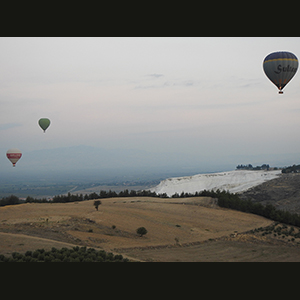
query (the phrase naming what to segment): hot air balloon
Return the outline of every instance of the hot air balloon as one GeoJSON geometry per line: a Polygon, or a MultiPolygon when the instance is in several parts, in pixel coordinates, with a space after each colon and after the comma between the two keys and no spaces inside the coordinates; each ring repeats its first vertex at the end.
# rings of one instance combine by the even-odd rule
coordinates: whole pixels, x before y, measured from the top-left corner
{"type": "Polygon", "coordinates": [[[20,150],[16,148],[11,148],[13,149],[9,149],[6,154],[7,158],[12,162],[13,166],[14,168],[15,166],[15,165],[20,158],[21,158],[22,154],[20,150]]]}
{"type": "Polygon", "coordinates": [[[298,65],[298,59],[293,53],[289,52],[275,52],[266,56],[263,62],[263,68],[266,75],[277,87],[279,90],[279,94],[283,94],[282,90],[293,77],[297,71],[298,65]]]}
{"type": "Polygon", "coordinates": [[[48,128],[50,124],[50,120],[47,118],[41,118],[38,122],[40,127],[44,130],[44,134],[47,128],[48,128]]]}

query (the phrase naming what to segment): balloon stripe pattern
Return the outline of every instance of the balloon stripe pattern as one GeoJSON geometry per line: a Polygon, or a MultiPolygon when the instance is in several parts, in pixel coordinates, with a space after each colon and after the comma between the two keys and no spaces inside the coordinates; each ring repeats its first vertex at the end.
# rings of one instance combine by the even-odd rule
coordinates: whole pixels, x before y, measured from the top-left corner
{"type": "Polygon", "coordinates": [[[276,85],[279,90],[279,93],[283,93],[282,90],[293,77],[297,71],[298,67],[298,59],[293,53],[289,52],[275,52],[270,54],[264,59],[263,66],[264,71],[267,77],[276,85]]]}
{"type": "Polygon", "coordinates": [[[16,148],[11,148],[13,149],[9,149],[6,154],[7,158],[10,160],[13,165],[14,168],[16,164],[19,159],[21,158],[22,154],[20,150],[16,148]]]}

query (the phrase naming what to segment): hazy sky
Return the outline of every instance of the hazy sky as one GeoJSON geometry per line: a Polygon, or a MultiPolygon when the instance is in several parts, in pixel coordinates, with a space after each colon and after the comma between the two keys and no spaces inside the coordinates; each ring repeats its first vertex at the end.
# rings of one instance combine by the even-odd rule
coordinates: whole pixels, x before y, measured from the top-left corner
{"type": "Polygon", "coordinates": [[[262,64],[265,56],[274,51],[291,51],[300,59],[300,38],[238,38],[197,37],[169,38],[165,37],[155,38],[26,38],[0,38],[0,128],[1,150],[16,147],[24,151],[83,145],[112,149],[116,148],[141,149],[156,152],[180,152],[192,157],[201,156],[213,161],[228,155],[244,155],[294,153],[300,152],[300,140],[297,135],[300,123],[300,74],[296,75],[286,87],[283,95],[279,95],[277,89],[264,74],[262,64]],[[46,134],[37,126],[40,117],[48,117],[52,122],[46,134]]]}

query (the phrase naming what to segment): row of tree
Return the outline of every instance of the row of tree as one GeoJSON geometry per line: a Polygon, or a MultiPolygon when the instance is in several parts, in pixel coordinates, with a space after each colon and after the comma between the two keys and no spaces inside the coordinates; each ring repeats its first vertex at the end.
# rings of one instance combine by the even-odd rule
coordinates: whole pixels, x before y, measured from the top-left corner
{"type": "Polygon", "coordinates": [[[109,198],[120,197],[135,197],[139,196],[139,197],[143,196],[152,197],[167,197],[167,195],[165,194],[157,194],[148,190],[138,191],[133,190],[129,191],[128,189],[125,190],[118,193],[115,191],[110,191],[100,190],[100,193],[98,194],[94,192],[90,194],[85,194],[83,197],[83,194],[76,194],[76,195],[69,193],[66,195],[60,195],[54,196],[52,200],[42,199],[36,199],[28,196],[25,201],[27,203],[42,203],[46,202],[61,203],[81,201],[109,198]]]}
{"type": "Polygon", "coordinates": [[[291,213],[287,211],[276,209],[276,207],[271,204],[263,205],[260,203],[256,203],[249,200],[243,200],[236,194],[232,194],[228,192],[224,191],[219,191],[215,192],[210,192],[210,197],[214,197],[218,199],[218,205],[221,207],[233,209],[244,212],[256,214],[278,222],[300,227],[300,215],[296,213],[291,213]]]}
{"type": "Polygon", "coordinates": [[[11,257],[7,257],[3,255],[0,255],[0,262],[129,262],[129,260],[121,255],[115,255],[112,253],[108,253],[103,250],[98,251],[93,248],[79,247],[77,246],[72,248],[65,248],[57,249],[53,247],[50,251],[45,251],[45,249],[38,249],[34,251],[28,251],[24,254],[13,252],[11,257]]]}
{"type": "Polygon", "coordinates": [[[282,173],[299,173],[300,171],[300,165],[296,165],[294,164],[293,166],[289,166],[282,169],[282,173]]]}
{"type": "Polygon", "coordinates": [[[239,170],[269,170],[270,167],[269,164],[263,164],[260,166],[253,167],[252,164],[244,165],[243,164],[236,166],[236,169],[239,170]]]}
{"type": "MultiPolygon", "coordinates": [[[[270,168],[269,164],[264,164],[260,166],[253,167],[251,164],[245,165],[242,164],[235,167],[237,168],[235,169],[240,170],[269,170],[270,168]]],[[[300,163],[299,165],[295,165],[294,163],[294,165],[282,168],[282,173],[299,173],[300,171],[300,163]]],[[[275,167],[274,170],[276,170],[279,168],[275,167]]]]}
{"type": "Polygon", "coordinates": [[[5,197],[0,200],[0,206],[13,205],[22,203],[22,201],[16,196],[14,195],[10,195],[12,196],[5,197]]]}
{"type": "Polygon", "coordinates": [[[157,194],[148,190],[137,191],[133,190],[130,191],[127,189],[118,193],[114,191],[108,190],[110,191],[101,190],[99,194],[95,192],[88,194],[82,195],[84,194],[78,194],[74,195],[69,192],[67,195],[58,195],[53,197],[53,199],[49,200],[45,198],[40,199],[29,196],[24,200],[20,200],[17,196],[13,195],[0,199],[0,206],[20,204],[25,202],[26,203],[63,203],[81,201],[98,199],[118,197],[155,197],[168,198],[166,193],[161,194],[157,194]]]}

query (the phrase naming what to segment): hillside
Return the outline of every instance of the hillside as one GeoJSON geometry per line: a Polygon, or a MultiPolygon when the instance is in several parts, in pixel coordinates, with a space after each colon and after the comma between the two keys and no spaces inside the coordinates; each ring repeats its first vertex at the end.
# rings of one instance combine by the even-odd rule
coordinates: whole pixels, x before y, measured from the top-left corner
{"type": "Polygon", "coordinates": [[[286,210],[290,212],[300,214],[300,188],[300,173],[294,173],[296,174],[289,173],[291,174],[283,174],[276,178],[269,181],[265,182],[250,189],[241,193],[240,197],[243,199],[249,199],[255,202],[259,202],[263,204],[270,203],[279,209],[286,210]]]}
{"type": "Polygon", "coordinates": [[[0,254],[6,254],[15,251],[21,251],[34,250],[32,243],[34,237],[34,247],[51,247],[51,239],[57,248],[58,243],[99,248],[109,251],[124,251],[128,248],[145,247],[157,247],[163,245],[171,245],[197,242],[229,235],[235,232],[243,232],[258,227],[270,225],[271,221],[255,215],[210,207],[214,205],[214,200],[210,198],[171,199],[147,198],[136,198],[119,198],[103,199],[98,212],[93,205],[93,201],[88,201],[69,203],[46,203],[42,204],[32,203],[0,207],[0,230],[2,238],[0,249],[0,254]],[[135,232],[139,226],[144,226],[148,231],[147,235],[140,237],[135,232]]]}
{"type": "Polygon", "coordinates": [[[7,255],[15,251],[22,253],[40,248],[86,246],[115,253],[121,253],[124,257],[145,261],[291,261],[300,261],[298,247],[300,237],[293,242],[285,242],[251,233],[255,228],[266,228],[275,222],[256,215],[220,208],[216,204],[216,200],[208,197],[167,199],[143,197],[124,198],[101,199],[102,203],[97,212],[93,205],[93,201],[87,201],[68,203],[31,203],[0,207],[0,233],[1,239],[0,254],[7,255]],[[143,238],[136,234],[136,229],[143,226],[149,231],[143,238]]]}
{"type": "Polygon", "coordinates": [[[196,191],[209,190],[227,190],[234,193],[244,191],[252,187],[260,184],[266,181],[276,178],[282,172],[278,170],[274,171],[257,171],[240,170],[225,172],[218,173],[206,174],[202,174],[191,176],[172,178],[167,179],[160,182],[160,184],[150,190],[160,194],[166,193],[169,197],[176,193],[180,194],[181,192],[190,193],[195,193],[196,191]]]}

